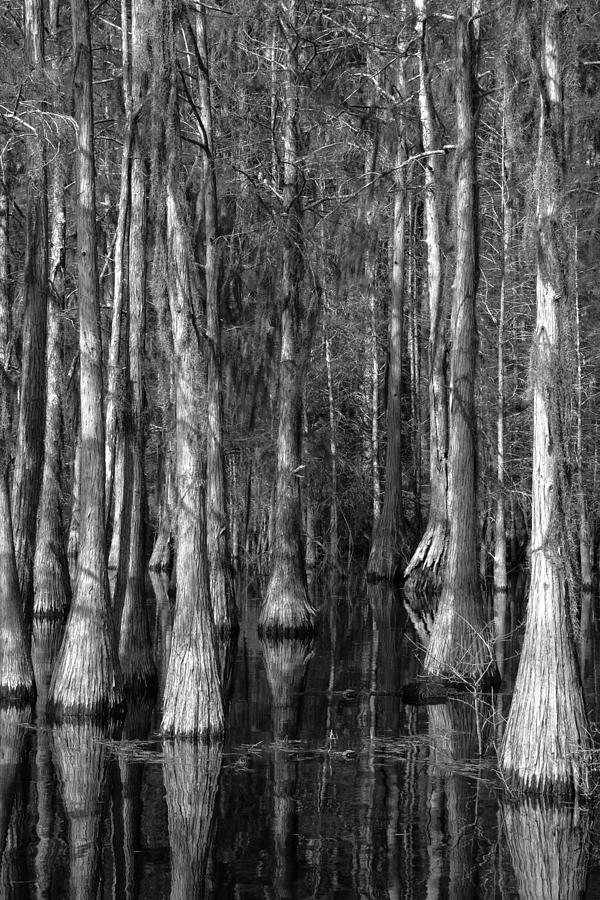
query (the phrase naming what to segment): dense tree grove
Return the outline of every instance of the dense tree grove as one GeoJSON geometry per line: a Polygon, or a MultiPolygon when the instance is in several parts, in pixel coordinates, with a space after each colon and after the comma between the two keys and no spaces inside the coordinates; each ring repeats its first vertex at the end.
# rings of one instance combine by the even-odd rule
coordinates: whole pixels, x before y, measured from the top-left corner
{"type": "Polygon", "coordinates": [[[234,587],[259,595],[261,632],[269,641],[310,636],[317,623],[319,596],[359,566],[371,581],[405,582],[403,601],[426,651],[424,671],[434,678],[487,688],[504,673],[504,635],[528,613],[517,689],[499,761],[518,789],[573,793],[588,784],[588,744],[577,647],[589,620],[600,539],[597,475],[598,204],[600,172],[598,13],[590,0],[573,7],[551,0],[499,5],[483,0],[373,0],[367,3],[220,0],[208,5],[176,0],[70,1],[0,3],[0,598],[3,633],[11,638],[0,650],[0,697],[21,698],[34,690],[28,649],[35,620],[67,618],[49,701],[58,717],[114,713],[129,696],[155,690],[156,677],[145,598],[145,572],[169,573],[177,602],[168,670],[162,688],[164,733],[212,738],[223,734],[224,642],[239,626],[234,587]],[[540,764],[533,747],[561,747],[561,764],[540,764]]]}

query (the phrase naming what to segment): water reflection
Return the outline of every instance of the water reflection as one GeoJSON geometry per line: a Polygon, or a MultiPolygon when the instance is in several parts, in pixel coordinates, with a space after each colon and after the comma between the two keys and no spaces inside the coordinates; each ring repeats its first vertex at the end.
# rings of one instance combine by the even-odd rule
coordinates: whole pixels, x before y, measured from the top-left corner
{"type": "Polygon", "coordinates": [[[272,699],[272,727],[275,746],[273,753],[273,792],[271,822],[271,829],[273,872],[273,886],[277,896],[283,900],[294,897],[297,874],[298,828],[296,792],[299,772],[298,767],[297,750],[292,743],[298,734],[302,705],[302,695],[306,680],[308,663],[313,654],[313,643],[300,640],[273,640],[265,639],[262,643],[264,663],[272,699]]]}
{"type": "Polygon", "coordinates": [[[70,885],[69,898],[89,898],[96,895],[99,879],[101,852],[101,825],[105,811],[107,798],[107,755],[106,742],[112,735],[112,730],[98,723],[87,722],[66,722],[52,729],[53,756],[58,774],[60,792],[67,816],[69,851],[70,885]]]}
{"type": "Polygon", "coordinates": [[[576,807],[531,799],[526,799],[516,803],[502,802],[503,823],[519,893],[519,900],[579,900],[585,893],[590,847],[591,821],[588,811],[576,807]]]}
{"type": "Polygon", "coordinates": [[[140,742],[145,742],[148,738],[154,704],[147,698],[137,703],[130,703],[123,728],[122,743],[119,749],[112,780],[113,837],[115,870],[115,895],[120,898],[134,898],[139,896],[140,874],[140,852],[142,845],[142,794],[143,778],[148,759],[140,750],[140,742]]]}
{"type": "Polygon", "coordinates": [[[458,900],[471,900],[479,895],[474,877],[479,779],[465,775],[466,761],[471,761],[481,749],[482,724],[476,697],[467,694],[459,699],[450,699],[446,703],[428,706],[431,763],[429,793],[429,807],[431,811],[428,848],[429,872],[427,895],[432,900],[441,896],[445,860],[448,856],[448,897],[458,900]]]}
{"type": "MultiPolygon", "coordinates": [[[[351,606],[326,598],[316,642],[259,641],[251,599],[237,649],[220,645],[223,681],[231,695],[227,742],[223,747],[161,741],[155,731],[161,713],[148,705],[131,706],[120,737],[97,727],[68,725],[54,730],[45,720],[45,696],[58,638],[51,623],[43,623],[33,632],[33,658],[39,689],[37,712],[0,709],[0,897],[115,897],[161,900],[166,897],[245,898],[384,898],[388,900],[432,900],[473,898],[541,900],[599,895],[597,856],[589,847],[600,843],[585,813],[571,809],[500,802],[503,790],[493,772],[492,740],[499,740],[508,697],[490,709],[475,695],[454,697],[444,704],[409,705],[403,701],[405,685],[419,680],[414,636],[398,595],[379,584],[355,596],[351,606]]],[[[163,608],[157,603],[155,647],[166,655],[171,606],[164,582],[163,608]]],[[[593,672],[598,650],[589,659],[588,687],[594,690],[593,672]]],[[[590,644],[597,648],[598,635],[592,628],[590,644]]]]}
{"type": "Polygon", "coordinates": [[[18,850],[22,844],[22,832],[25,826],[25,822],[23,798],[19,796],[22,788],[22,777],[27,753],[29,736],[23,725],[31,722],[32,712],[30,707],[21,708],[8,706],[0,708],[0,880],[1,896],[8,898],[17,897],[18,893],[14,886],[24,879],[22,868],[22,858],[18,850]]]}
{"type": "Polygon", "coordinates": [[[212,833],[216,800],[223,755],[222,744],[216,743],[207,745],[188,741],[165,741],[163,771],[168,811],[169,833],[171,852],[171,900],[199,900],[210,895],[210,885],[206,876],[206,868],[212,833]]]}
{"type": "Polygon", "coordinates": [[[54,841],[53,837],[56,815],[56,780],[52,752],[51,728],[48,722],[47,711],[48,696],[53,667],[59,651],[63,632],[62,621],[35,618],[33,623],[32,636],[32,660],[37,689],[36,706],[37,740],[35,756],[35,780],[37,791],[37,823],[36,827],[37,849],[35,860],[35,873],[39,897],[50,897],[52,886],[54,841]]]}

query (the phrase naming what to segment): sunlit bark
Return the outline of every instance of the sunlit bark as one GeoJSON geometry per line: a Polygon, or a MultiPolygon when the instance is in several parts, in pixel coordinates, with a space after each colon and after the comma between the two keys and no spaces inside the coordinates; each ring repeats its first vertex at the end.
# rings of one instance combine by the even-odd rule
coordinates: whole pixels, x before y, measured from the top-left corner
{"type": "Polygon", "coordinates": [[[476,464],[475,368],[476,328],[475,320],[478,265],[476,232],[478,211],[476,157],[476,133],[474,83],[475,50],[470,2],[460,2],[455,21],[457,141],[456,158],[456,265],[451,320],[452,345],[451,354],[449,467],[450,536],[442,589],[424,665],[429,674],[477,684],[494,680],[497,672],[489,641],[485,638],[477,552],[478,547],[475,468],[476,464]]]}
{"type": "MultiPolygon", "coordinates": [[[[33,566],[37,525],[37,512],[42,478],[46,379],[46,341],[48,262],[48,208],[45,141],[36,131],[35,136],[29,135],[27,141],[27,204],[22,336],[23,346],[17,440],[11,497],[15,552],[20,590],[27,621],[31,620],[33,603],[33,566]]],[[[44,63],[44,16],[42,0],[25,0],[25,59],[33,84],[41,76],[44,63]]]]}
{"type": "Polygon", "coordinates": [[[221,251],[218,229],[218,207],[215,150],[213,135],[209,53],[206,8],[202,6],[196,14],[196,37],[200,59],[198,72],[200,108],[204,146],[202,161],[204,180],[204,215],[206,310],[207,394],[206,506],[207,526],[207,546],[211,597],[217,631],[226,635],[237,629],[237,616],[234,600],[227,507],[223,437],[223,403],[221,357],[221,308],[218,283],[221,251]]]}
{"type": "Polygon", "coordinates": [[[105,546],[104,502],[105,477],[102,369],[96,246],[96,224],[92,68],[89,10],[87,0],[72,0],[73,54],[74,63],[73,86],[75,120],[77,124],[76,176],[80,339],[81,467],[82,475],[80,489],[81,521],[86,525],[81,531],[75,590],[64,637],[50,690],[50,699],[56,713],[73,715],[106,714],[122,705],[121,677],[109,599],[105,546]]]}
{"type": "MultiPolygon", "coordinates": [[[[64,271],[66,218],[65,202],[66,169],[63,157],[64,148],[60,143],[50,163],[50,230],[46,365],[47,383],[43,474],[33,572],[33,611],[35,616],[64,617],[71,599],[71,589],[66,552],[66,537],[62,514],[62,412],[63,390],[62,323],[65,298],[64,271]]],[[[61,47],[59,39],[59,0],[51,0],[48,11],[53,55],[51,65],[55,78],[60,76],[61,47]]]]}
{"type": "MultiPolygon", "coordinates": [[[[143,396],[144,392],[142,366],[144,351],[146,319],[146,238],[145,163],[140,127],[134,133],[132,144],[129,237],[129,351],[128,355],[131,402],[131,429],[126,451],[130,456],[132,482],[126,583],[120,624],[119,655],[125,689],[138,695],[156,688],[156,671],[153,659],[145,596],[145,557],[143,515],[145,502],[143,396]]],[[[142,0],[132,2],[131,28],[132,96],[134,104],[141,106],[146,96],[149,64],[146,36],[150,29],[150,9],[142,0]]]]}
{"type": "Polygon", "coordinates": [[[427,0],[416,0],[419,65],[419,105],[424,151],[431,154],[426,163],[424,206],[426,230],[429,325],[428,359],[429,365],[429,420],[430,502],[427,527],[405,571],[405,591],[412,609],[422,621],[425,635],[430,632],[437,603],[436,593],[441,586],[447,548],[449,526],[448,511],[448,393],[446,370],[446,335],[447,329],[444,293],[441,216],[442,168],[435,125],[435,114],[431,93],[430,70],[427,46],[427,0]]]}
{"type": "Polygon", "coordinates": [[[176,442],[177,553],[176,576],[177,597],[170,656],[164,693],[162,731],[175,736],[216,739],[223,733],[224,722],[214,619],[210,597],[206,537],[205,503],[202,466],[202,436],[205,425],[202,410],[205,393],[199,344],[200,312],[194,305],[197,294],[192,263],[193,256],[179,182],[180,166],[180,146],[174,28],[170,9],[164,9],[163,28],[166,32],[165,85],[167,89],[167,124],[168,132],[166,188],[166,207],[168,286],[173,335],[176,394],[176,442]]]}
{"type": "Polygon", "coordinates": [[[297,0],[278,4],[280,26],[284,41],[283,211],[284,227],[281,284],[281,343],[279,373],[279,421],[278,426],[276,495],[274,513],[274,542],[271,558],[271,572],[264,602],[260,612],[259,627],[265,634],[289,635],[312,631],[314,626],[314,611],[309,600],[302,543],[300,487],[301,465],[301,412],[305,349],[302,345],[303,315],[301,289],[303,263],[301,250],[303,226],[300,167],[298,143],[299,90],[298,31],[300,20],[297,0]]]}
{"type": "Polygon", "coordinates": [[[562,218],[565,162],[564,149],[562,6],[555,0],[541,8],[541,20],[531,22],[531,27],[542,34],[539,51],[532,32],[530,49],[537,68],[540,105],[538,152],[536,166],[537,220],[537,316],[533,344],[533,462],[532,487],[531,574],[526,628],[517,679],[499,760],[506,779],[520,792],[534,792],[545,795],[570,794],[588,790],[590,738],[573,632],[573,625],[566,571],[569,552],[562,503],[566,444],[564,411],[560,387],[567,371],[565,358],[567,330],[574,317],[564,271],[564,259],[568,257],[564,222],[562,218]]]}

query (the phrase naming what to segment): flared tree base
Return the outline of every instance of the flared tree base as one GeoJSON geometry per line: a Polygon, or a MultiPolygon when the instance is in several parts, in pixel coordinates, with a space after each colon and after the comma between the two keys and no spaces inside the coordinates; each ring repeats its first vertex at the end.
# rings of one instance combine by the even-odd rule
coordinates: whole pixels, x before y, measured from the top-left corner
{"type": "Polygon", "coordinates": [[[95,578],[90,570],[80,566],[76,590],[66,626],[63,642],[53,675],[49,693],[49,711],[55,720],[90,718],[101,721],[122,715],[125,707],[121,673],[115,644],[114,629],[108,602],[108,590],[104,579],[95,578]]]}
{"type": "Polygon", "coordinates": [[[311,637],[315,631],[315,620],[316,612],[309,600],[306,584],[298,573],[289,574],[275,568],[268,585],[265,599],[259,615],[258,630],[261,636],[273,638],[311,637]]]}

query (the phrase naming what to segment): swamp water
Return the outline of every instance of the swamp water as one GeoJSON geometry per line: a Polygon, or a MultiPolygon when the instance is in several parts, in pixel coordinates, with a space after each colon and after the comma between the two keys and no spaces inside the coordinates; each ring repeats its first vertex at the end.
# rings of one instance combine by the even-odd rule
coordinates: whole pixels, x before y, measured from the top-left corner
{"type": "MultiPolygon", "coordinates": [[[[262,642],[257,637],[255,604],[247,602],[231,675],[227,741],[216,748],[158,739],[158,710],[142,706],[131,708],[118,736],[88,725],[53,728],[31,712],[0,711],[0,897],[5,898],[240,898],[381,898],[415,900],[487,898],[545,900],[600,897],[600,832],[592,810],[509,800],[495,772],[494,744],[500,739],[508,699],[500,696],[487,705],[465,693],[442,703],[415,706],[404,701],[403,686],[418,679],[419,669],[414,637],[402,615],[398,622],[381,612],[389,598],[363,595],[325,601],[315,642],[262,642]]],[[[172,608],[158,582],[157,599],[150,601],[157,658],[162,667],[168,651],[172,608]]],[[[48,628],[34,635],[36,670],[42,707],[55,636],[48,628]]],[[[596,707],[595,664],[587,663],[586,684],[592,710],[596,707]]]]}

